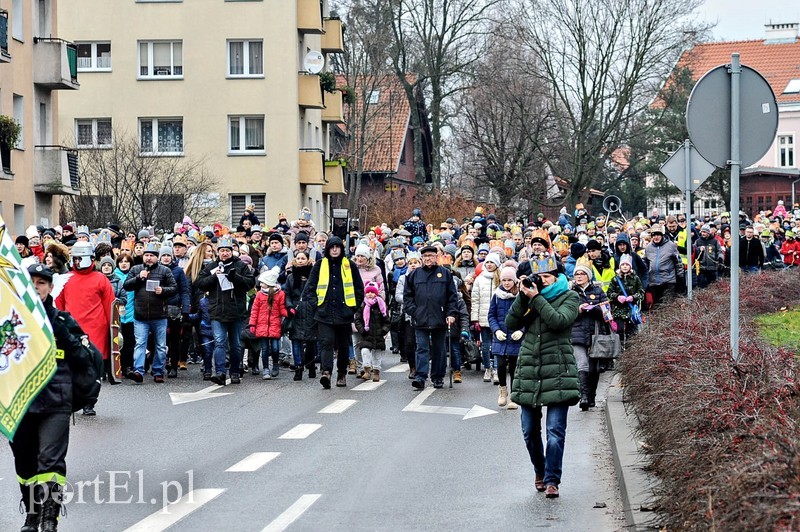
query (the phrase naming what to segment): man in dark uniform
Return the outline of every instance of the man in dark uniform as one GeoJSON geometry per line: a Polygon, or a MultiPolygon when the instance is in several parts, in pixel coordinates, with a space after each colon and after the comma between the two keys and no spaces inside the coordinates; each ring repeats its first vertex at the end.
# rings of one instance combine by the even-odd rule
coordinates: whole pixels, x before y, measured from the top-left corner
{"type": "Polygon", "coordinates": [[[51,324],[56,342],[57,369],[51,380],[32,402],[21,422],[10,445],[14,456],[16,473],[19,481],[26,517],[22,532],[35,532],[56,530],[66,476],[66,459],[69,437],[69,422],[72,411],[72,376],[67,362],[75,351],[80,348],[81,337],[85,336],[73,318],[67,312],[59,311],[53,304],[51,293],[53,286],[53,272],[43,264],[29,266],[29,273],[51,324]]]}

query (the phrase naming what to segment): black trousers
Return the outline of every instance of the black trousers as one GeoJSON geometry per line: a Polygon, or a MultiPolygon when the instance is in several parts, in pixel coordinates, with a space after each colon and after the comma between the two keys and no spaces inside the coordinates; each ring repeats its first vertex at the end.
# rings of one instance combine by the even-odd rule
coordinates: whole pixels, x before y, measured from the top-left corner
{"type": "Polygon", "coordinates": [[[321,371],[333,372],[333,357],[334,349],[336,352],[337,373],[346,373],[349,361],[349,350],[352,340],[352,324],[335,324],[335,325],[318,322],[318,342],[320,350],[321,364],[321,371]]]}
{"type": "Polygon", "coordinates": [[[168,359],[167,366],[174,369],[178,369],[178,362],[182,354],[182,339],[183,325],[180,320],[167,319],[167,340],[168,359]]]}
{"type": "Polygon", "coordinates": [[[64,486],[66,479],[66,458],[68,447],[70,414],[65,412],[42,414],[28,413],[23,418],[10,445],[14,456],[16,473],[20,482],[21,493],[25,496],[30,484],[53,482],[64,486]]]}
{"type": "Polygon", "coordinates": [[[518,356],[507,356],[503,355],[501,356],[497,356],[498,367],[497,368],[499,383],[500,386],[506,386],[508,380],[508,387],[510,388],[512,383],[518,356]]]}
{"type": "Polygon", "coordinates": [[[134,322],[132,321],[128,323],[121,323],[120,329],[123,340],[123,344],[120,351],[121,357],[121,366],[124,374],[126,374],[129,368],[133,367],[135,341],[134,328],[134,322]]]}
{"type": "Polygon", "coordinates": [[[410,368],[415,368],[416,364],[416,336],[414,328],[411,326],[411,322],[404,319],[402,325],[401,336],[403,340],[401,342],[402,348],[401,352],[408,362],[410,368]]]}

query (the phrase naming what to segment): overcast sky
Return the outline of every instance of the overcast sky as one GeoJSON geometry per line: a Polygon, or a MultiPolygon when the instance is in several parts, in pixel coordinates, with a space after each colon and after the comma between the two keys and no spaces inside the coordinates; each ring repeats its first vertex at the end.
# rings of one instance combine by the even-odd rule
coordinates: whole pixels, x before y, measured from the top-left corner
{"type": "Polygon", "coordinates": [[[710,22],[718,22],[713,31],[713,39],[729,41],[734,40],[764,39],[764,24],[771,22],[776,23],[800,22],[800,0],[706,0],[704,5],[699,9],[700,18],[710,22]]]}

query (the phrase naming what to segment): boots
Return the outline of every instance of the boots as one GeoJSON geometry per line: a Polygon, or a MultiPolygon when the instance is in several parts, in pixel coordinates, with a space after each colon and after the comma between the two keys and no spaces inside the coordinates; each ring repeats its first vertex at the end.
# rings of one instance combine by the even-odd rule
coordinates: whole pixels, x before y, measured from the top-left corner
{"type": "Polygon", "coordinates": [[[308,376],[311,380],[312,379],[316,378],[316,364],[311,364],[307,366],[308,370],[308,376]]]}
{"type": "Polygon", "coordinates": [[[57,532],[59,514],[61,510],[61,500],[62,494],[60,485],[51,482],[46,484],[44,496],[44,500],[42,504],[40,532],[57,532]]]}
{"type": "Polygon", "coordinates": [[[372,370],[371,366],[364,366],[363,368],[363,372],[357,377],[364,380],[368,380],[371,378],[372,370]]]}
{"type": "Polygon", "coordinates": [[[599,380],[600,375],[597,371],[593,373],[588,373],[588,407],[595,407],[596,391],[599,380]]]}
{"type": "Polygon", "coordinates": [[[41,486],[37,484],[33,486],[20,486],[23,493],[20,510],[25,512],[25,522],[20,532],[38,532],[41,515],[42,498],[43,498],[41,486]]]}
{"type": "Polygon", "coordinates": [[[499,386],[498,406],[503,407],[507,406],[508,400],[508,396],[507,387],[505,386],[499,386]]]}
{"type": "Polygon", "coordinates": [[[336,384],[337,387],[346,387],[346,377],[347,373],[337,373],[337,377],[336,384]]]}
{"type": "Polygon", "coordinates": [[[349,361],[347,373],[353,375],[355,375],[357,371],[356,364],[356,359],[352,359],[349,361]]]}
{"type": "Polygon", "coordinates": [[[580,388],[580,399],[579,406],[582,411],[587,411],[590,406],[589,395],[589,384],[590,374],[586,371],[579,371],[578,376],[580,388]]]}
{"type": "Polygon", "coordinates": [[[372,372],[372,381],[375,382],[380,382],[380,370],[378,369],[374,369],[372,372]]]}
{"type": "Polygon", "coordinates": [[[301,381],[302,379],[303,372],[303,368],[304,367],[300,366],[295,370],[295,372],[293,380],[296,381],[301,381]]]}

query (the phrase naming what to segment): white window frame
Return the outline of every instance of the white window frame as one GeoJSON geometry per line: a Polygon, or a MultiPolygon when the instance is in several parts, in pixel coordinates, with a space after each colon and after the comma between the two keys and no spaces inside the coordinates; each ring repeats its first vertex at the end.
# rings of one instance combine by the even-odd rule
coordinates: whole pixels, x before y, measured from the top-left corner
{"type": "Polygon", "coordinates": [[[137,79],[155,80],[174,79],[183,79],[184,75],[184,65],[183,40],[179,39],[167,40],[141,40],[137,41],[137,79]],[[154,69],[153,49],[155,44],[170,44],[170,58],[169,73],[162,72],[154,69]],[[181,44],[181,70],[180,74],[174,74],[176,66],[174,63],[174,48],[176,44],[181,44]],[[142,59],[141,48],[142,44],[147,44],[147,73],[142,75],[142,59]]]}
{"type": "Polygon", "coordinates": [[[236,213],[233,212],[233,196],[244,196],[244,206],[257,203],[253,200],[253,196],[264,196],[264,211],[255,213],[260,221],[266,228],[267,208],[267,197],[266,193],[228,193],[228,204],[229,220],[231,220],[231,225],[235,227],[236,226],[241,215],[241,211],[236,213]]]}
{"type": "Polygon", "coordinates": [[[367,104],[373,105],[379,103],[380,95],[381,92],[380,89],[374,89],[369,92],[367,100],[367,104]]]}
{"type": "Polygon", "coordinates": [[[796,144],[795,140],[796,136],[794,132],[789,132],[785,133],[779,133],[776,137],[776,167],[781,168],[793,168],[797,167],[796,150],[796,144]],[[784,165],[781,160],[781,156],[784,149],[788,151],[787,159],[790,159],[789,164],[784,165]],[[782,139],[789,139],[789,142],[785,145],[781,144],[782,139]]]}
{"type": "Polygon", "coordinates": [[[184,117],[175,117],[142,117],[138,119],[138,128],[139,146],[140,154],[146,156],[184,156],[185,142],[184,117]],[[181,121],[181,151],[177,152],[169,152],[161,151],[158,142],[158,126],[160,121],[181,121]],[[151,151],[143,151],[141,134],[142,123],[146,121],[151,121],[153,150],[151,151]]]}
{"type": "Polygon", "coordinates": [[[228,155],[266,155],[266,123],[264,115],[232,115],[228,117],[228,155]],[[246,121],[249,119],[257,119],[262,121],[262,134],[264,138],[264,149],[247,149],[244,140],[246,137],[246,121]],[[232,149],[232,142],[231,129],[233,120],[239,120],[240,149],[232,149]]]}
{"type": "Polygon", "coordinates": [[[19,150],[24,150],[25,142],[25,104],[24,95],[20,95],[15,93],[13,95],[13,117],[20,126],[20,133],[16,147],[19,150]]]}
{"type": "Polygon", "coordinates": [[[235,79],[244,78],[249,78],[264,79],[264,39],[230,39],[226,41],[226,68],[227,78],[235,79]],[[232,43],[243,43],[243,74],[235,74],[231,73],[231,67],[230,56],[232,43]],[[250,43],[261,43],[261,73],[251,73],[252,69],[250,63],[250,52],[249,54],[250,43]]]}
{"type": "Polygon", "coordinates": [[[83,149],[108,149],[112,147],[113,143],[113,126],[111,130],[111,137],[109,144],[100,144],[98,136],[98,122],[108,122],[113,124],[112,119],[103,117],[105,118],[79,118],[75,119],[75,131],[76,147],[83,149]],[[79,125],[91,125],[92,131],[92,144],[80,144],[79,125]]]}
{"type": "Polygon", "coordinates": [[[87,45],[91,46],[90,66],[86,67],[87,66],[82,67],[80,64],[80,60],[85,58],[78,57],[78,72],[112,72],[112,56],[109,54],[108,62],[108,66],[98,66],[100,59],[97,52],[97,46],[100,45],[107,44],[111,47],[111,41],[77,41],[75,46],[83,46],[87,45]]]}

